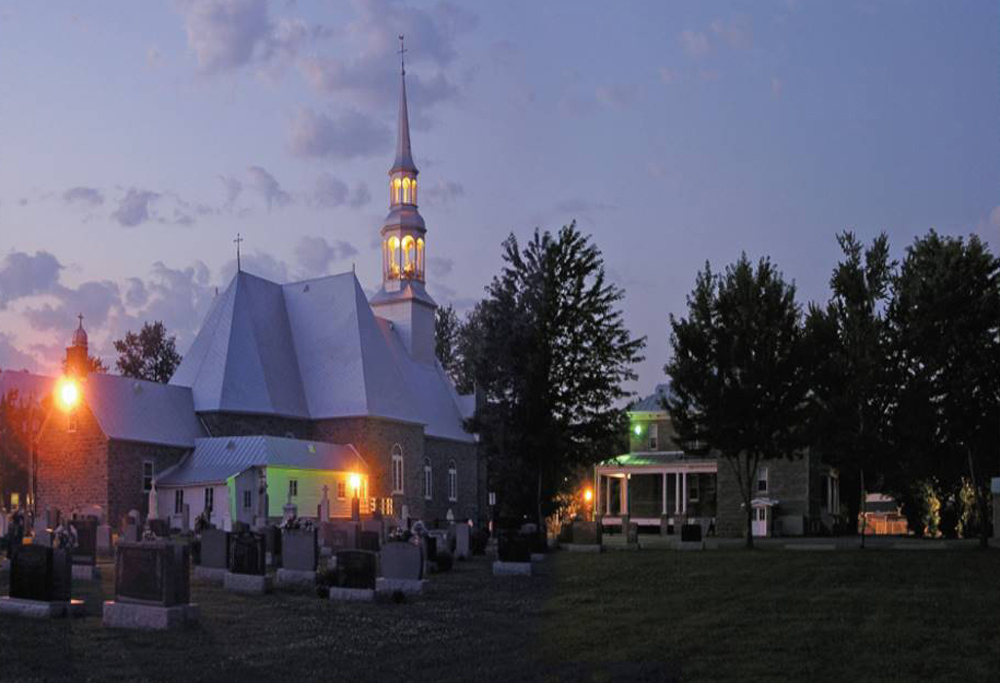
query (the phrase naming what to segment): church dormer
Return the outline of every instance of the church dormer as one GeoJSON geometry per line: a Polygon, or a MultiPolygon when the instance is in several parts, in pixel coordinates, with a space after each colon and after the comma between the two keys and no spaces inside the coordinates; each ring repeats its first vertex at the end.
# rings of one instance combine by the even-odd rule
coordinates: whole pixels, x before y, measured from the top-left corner
{"type": "MultiPolygon", "coordinates": [[[[417,182],[418,170],[412,158],[405,81],[405,62],[401,61],[401,86],[395,160],[389,171],[389,212],[381,230],[383,258],[383,286],[371,301],[379,316],[392,321],[413,359],[427,363],[434,363],[434,310],[437,306],[424,289],[426,266],[425,248],[426,227],[417,207],[418,195],[417,182]]],[[[400,55],[405,53],[400,35],[401,45],[400,55]]]]}

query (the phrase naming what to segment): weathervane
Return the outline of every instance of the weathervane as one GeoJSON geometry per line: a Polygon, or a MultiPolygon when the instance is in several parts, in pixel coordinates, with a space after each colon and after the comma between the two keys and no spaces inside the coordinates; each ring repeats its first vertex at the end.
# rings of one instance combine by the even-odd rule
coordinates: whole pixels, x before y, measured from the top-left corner
{"type": "Polygon", "coordinates": [[[405,77],[405,58],[404,56],[407,51],[404,46],[404,34],[400,34],[398,37],[400,42],[400,49],[398,52],[401,58],[401,72],[405,77]]]}
{"type": "Polygon", "coordinates": [[[237,268],[238,272],[241,272],[241,262],[240,245],[242,241],[244,241],[240,234],[241,233],[237,233],[237,238],[232,241],[236,244],[237,258],[237,268]]]}

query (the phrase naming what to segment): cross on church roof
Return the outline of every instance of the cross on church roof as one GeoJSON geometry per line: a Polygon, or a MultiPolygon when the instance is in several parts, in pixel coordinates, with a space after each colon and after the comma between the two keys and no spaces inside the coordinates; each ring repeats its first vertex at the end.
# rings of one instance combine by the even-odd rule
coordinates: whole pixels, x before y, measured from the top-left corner
{"type": "Polygon", "coordinates": [[[84,318],[85,317],[81,314],[83,313],[79,313],[77,317],[78,317],[79,323],[79,327],[82,328],[82,322],[84,318]]]}

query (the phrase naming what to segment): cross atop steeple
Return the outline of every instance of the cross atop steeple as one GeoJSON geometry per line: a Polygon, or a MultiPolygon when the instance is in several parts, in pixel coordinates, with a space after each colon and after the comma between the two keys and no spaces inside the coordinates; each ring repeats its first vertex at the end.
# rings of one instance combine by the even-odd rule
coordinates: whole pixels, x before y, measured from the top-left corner
{"type": "Polygon", "coordinates": [[[400,42],[400,48],[397,52],[400,54],[401,62],[401,74],[405,76],[405,54],[407,51],[404,46],[404,34],[400,34],[398,37],[400,42]]]}
{"type": "Polygon", "coordinates": [[[240,245],[244,240],[238,232],[237,237],[232,241],[236,244],[237,260],[237,266],[238,272],[241,272],[241,254],[240,245]]]}
{"type": "Polygon", "coordinates": [[[79,313],[77,317],[78,317],[79,323],[79,328],[82,329],[82,322],[84,318],[85,317],[81,314],[83,313],[79,313]]]}

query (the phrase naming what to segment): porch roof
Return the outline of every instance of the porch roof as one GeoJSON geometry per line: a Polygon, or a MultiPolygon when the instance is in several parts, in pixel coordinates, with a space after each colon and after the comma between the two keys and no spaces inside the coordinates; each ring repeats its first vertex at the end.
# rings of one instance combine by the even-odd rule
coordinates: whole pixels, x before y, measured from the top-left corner
{"type": "Polygon", "coordinates": [[[634,452],[616,456],[598,464],[598,468],[605,469],[646,468],[657,468],[674,465],[704,465],[708,464],[715,465],[717,461],[713,458],[704,458],[689,456],[682,451],[645,451],[643,452],[634,452]]]}

